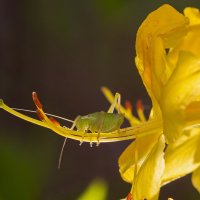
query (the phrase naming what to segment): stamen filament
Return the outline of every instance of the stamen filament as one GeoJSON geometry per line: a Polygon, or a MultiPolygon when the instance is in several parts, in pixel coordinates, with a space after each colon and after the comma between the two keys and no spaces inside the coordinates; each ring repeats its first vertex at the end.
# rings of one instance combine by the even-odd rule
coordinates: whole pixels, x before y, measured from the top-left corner
{"type": "Polygon", "coordinates": [[[137,109],[137,113],[139,118],[141,121],[141,122],[145,122],[146,120],[146,118],[144,112],[144,108],[141,100],[138,100],[136,105],[137,109]]]}
{"type": "Polygon", "coordinates": [[[12,109],[5,104],[4,104],[2,100],[0,100],[0,108],[1,108],[6,111],[13,115],[18,117],[24,120],[40,126],[48,128],[60,135],[74,140],[86,142],[95,142],[93,143],[101,142],[99,143],[115,142],[134,139],[139,137],[143,137],[150,134],[157,134],[162,132],[162,121],[154,120],[138,124],[133,127],[124,128],[117,131],[106,133],[100,133],[99,142],[98,139],[98,133],[86,133],[69,129],[61,126],[55,126],[48,118],[43,112],[40,108],[40,113],[44,114],[44,121],[40,121],[22,114],[12,109]],[[84,133],[84,137],[83,139],[83,135],[84,133]]]}

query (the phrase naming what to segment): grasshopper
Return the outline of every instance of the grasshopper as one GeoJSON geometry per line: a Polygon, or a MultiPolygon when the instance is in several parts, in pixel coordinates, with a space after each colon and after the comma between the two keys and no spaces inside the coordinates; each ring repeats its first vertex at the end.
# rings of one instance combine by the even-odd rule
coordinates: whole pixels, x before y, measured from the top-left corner
{"type": "MultiPolygon", "coordinates": [[[[72,131],[76,126],[77,131],[80,131],[86,133],[89,131],[93,133],[95,132],[98,133],[97,138],[97,146],[98,146],[100,142],[99,143],[100,132],[106,132],[108,133],[113,131],[120,130],[121,125],[124,121],[124,115],[120,113],[121,96],[118,92],[117,94],[116,92],[114,100],[107,112],[101,111],[82,116],[77,116],[73,123],[71,127],[72,131]],[[117,113],[113,113],[115,108],[117,104],[117,113]]],[[[65,138],[61,151],[59,159],[59,163],[58,168],[60,168],[61,161],[64,148],[67,138],[65,138]]],[[[83,143],[84,135],[83,133],[82,140],[80,143],[80,145],[83,143]]],[[[92,146],[92,143],[90,143],[90,146],[92,146]]]]}
{"type": "Polygon", "coordinates": [[[102,111],[93,113],[87,115],[81,116],[77,116],[72,125],[71,129],[77,128],[77,131],[80,131],[85,133],[89,131],[93,133],[95,132],[98,133],[97,139],[98,141],[97,146],[99,143],[99,133],[102,132],[108,133],[114,131],[119,130],[124,120],[124,116],[120,113],[120,107],[121,97],[119,93],[116,93],[115,96],[114,100],[107,112],[102,111]],[[117,107],[118,113],[113,113],[116,105],[117,105],[117,107]]]}

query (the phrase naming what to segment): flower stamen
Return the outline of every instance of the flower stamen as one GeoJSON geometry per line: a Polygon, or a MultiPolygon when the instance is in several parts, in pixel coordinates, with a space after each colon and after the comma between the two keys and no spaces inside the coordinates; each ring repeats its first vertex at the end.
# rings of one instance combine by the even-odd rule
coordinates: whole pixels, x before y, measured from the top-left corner
{"type": "Polygon", "coordinates": [[[146,118],[144,112],[144,107],[141,99],[139,99],[136,104],[137,113],[139,118],[141,122],[145,122],[146,120],[146,118]]]}

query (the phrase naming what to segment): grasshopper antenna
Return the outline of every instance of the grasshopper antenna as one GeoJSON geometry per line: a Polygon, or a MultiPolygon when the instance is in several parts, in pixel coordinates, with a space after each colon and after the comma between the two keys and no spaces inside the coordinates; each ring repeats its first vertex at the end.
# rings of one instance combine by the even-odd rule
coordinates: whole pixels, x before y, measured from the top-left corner
{"type": "Polygon", "coordinates": [[[58,167],[59,170],[61,165],[62,159],[64,148],[65,147],[67,138],[65,138],[62,146],[59,158],[58,167]]]}
{"type": "MultiPolygon", "coordinates": [[[[71,120],[70,120],[66,118],[61,117],[53,114],[48,113],[44,113],[48,116],[49,116],[64,120],[65,121],[67,121],[72,123],[75,121],[71,120]]],[[[36,113],[36,111],[32,110],[25,109],[19,108],[11,108],[14,110],[27,112],[36,113]]]]}
{"type": "MultiPolygon", "coordinates": [[[[65,138],[62,146],[59,158],[58,165],[58,169],[60,169],[61,164],[63,155],[64,149],[66,142],[67,138],[65,138]]],[[[78,117],[73,121],[73,123],[70,129],[71,130],[73,130],[75,128],[78,117]]]]}

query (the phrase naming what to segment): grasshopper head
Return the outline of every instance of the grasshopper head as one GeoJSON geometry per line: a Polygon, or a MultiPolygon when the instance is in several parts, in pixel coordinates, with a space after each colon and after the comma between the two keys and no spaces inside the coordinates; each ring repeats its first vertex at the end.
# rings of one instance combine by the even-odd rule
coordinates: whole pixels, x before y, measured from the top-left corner
{"type": "Polygon", "coordinates": [[[90,122],[88,118],[86,117],[88,116],[79,116],[76,122],[76,127],[78,131],[87,132],[89,128],[90,122]]]}

